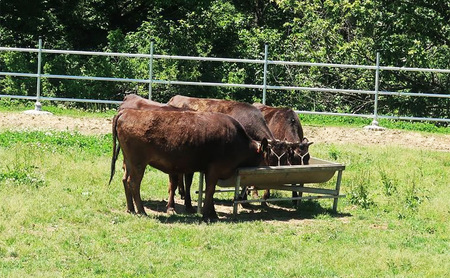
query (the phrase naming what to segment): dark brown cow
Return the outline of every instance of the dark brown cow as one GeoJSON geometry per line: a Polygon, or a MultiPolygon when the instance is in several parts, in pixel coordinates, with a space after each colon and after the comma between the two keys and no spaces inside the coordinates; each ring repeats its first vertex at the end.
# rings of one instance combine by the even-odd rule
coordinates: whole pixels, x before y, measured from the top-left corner
{"type": "Polygon", "coordinates": [[[253,105],[260,110],[269,128],[273,134],[276,139],[282,140],[286,140],[292,142],[296,142],[302,140],[304,136],[302,126],[299,120],[298,116],[292,109],[284,107],[285,108],[278,108],[269,106],[259,103],[254,103],[253,105]]]}
{"type": "Polygon", "coordinates": [[[218,112],[226,114],[234,118],[243,126],[250,137],[259,141],[266,137],[269,140],[274,140],[276,139],[270,130],[261,112],[256,108],[250,104],[236,101],[205,98],[198,98],[176,95],[169,100],[168,104],[172,106],[196,111],[211,112],[218,112]]]}
{"type": "MultiPolygon", "coordinates": [[[[286,150],[287,145],[279,141],[277,141],[267,124],[262,114],[259,109],[250,104],[236,101],[206,98],[199,98],[176,95],[169,100],[168,104],[172,106],[198,111],[211,112],[218,112],[226,114],[232,117],[242,124],[242,125],[251,138],[258,141],[266,138],[273,141],[273,147],[269,157],[271,157],[269,165],[288,165],[287,161],[282,159],[282,154],[285,152],[280,150],[282,149],[286,150]],[[282,144],[279,146],[276,144],[282,144]]],[[[269,191],[266,189],[264,196],[268,198],[269,191]]],[[[185,194],[188,194],[187,189],[185,194]]]]}
{"type": "MultiPolygon", "coordinates": [[[[121,105],[119,106],[118,111],[125,109],[139,109],[161,111],[182,111],[186,110],[146,99],[139,96],[135,94],[126,95],[121,105]]],[[[167,204],[167,212],[175,211],[174,191],[171,187],[172,183],[178,184],[177,188],[178,187],[180,194],[185,201],[185,210],[192,213],[196,211],[194,209],[192,206],[191,197],[189,193],[186,197],[185,188],[183,184],[183,175],[179,176],[169,176],[169,200],[167,204]]],[[[186,183],[186,190],[190,192],[190,186],[192,182],[189,178],[193,179],[191,174],[186,177],[188,179],[186,183]]],[[[124,163],[123,167],[126,175],[126,166],[124,163]]],[[[115,152],[118,153],[119,149],[115,152]]]]}
{"type": "MultiPolygon", "coordinates": [[[[135,205],[139,214],[146,214],[140,196],[140,185],[146,166],[149,165],[171,175],[176,175],[200,171],[205,173],[206,188],[204,204],[202,212],[204,220],[217,220],[217,215],[214,208],[213,196],[218,179],[226,179],[233,175],[237,167],[264,165],[268,149],[268,143],[265,138],[261,143],[251,139],[239,123],[229,116],[219,113],[209,113],[185,111],[162,111],[123,109],[115,118],[113,132],[114,150],[112,166],[117,158],[115,145],[117,140],[122,150],[126,167],[126,174],[124,181],[128,212],[135,212],[135,205]]],[[[114,168],[111,168],[111,180],[114,173],[114,168]]]]}
{"type": "MultiPolygon", "coordinates": [[[[308,165],[310,157],[309,152],[309,147],[312,143],[307,140],[304,136],[302,126],[298,116],[292,109],[285,107],[280,107],[280,108],[268,106],[260,103],[254,103],[253,105],[261,111],[268,126],[276,139],[290,141],[294,142],[301,141],[299,145],[294,148],[294,154],[289,161],[293,165],[308,165]]],[[[297,197],[297,192],[293,192],[293,197],[297,197]]],[[[269,196],[265,196],[267,199],[269,196]]]]}

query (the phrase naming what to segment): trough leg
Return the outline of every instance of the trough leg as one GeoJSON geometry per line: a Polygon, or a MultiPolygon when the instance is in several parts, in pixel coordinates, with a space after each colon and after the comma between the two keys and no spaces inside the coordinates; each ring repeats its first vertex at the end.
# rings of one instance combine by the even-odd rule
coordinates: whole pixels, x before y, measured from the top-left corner
{"type": "Polygon", "coordinates": [[[336,197],[334,199],[333,206],[333,210],[336,214],[337,211],[338,199],[338,197],[340,193],[340,188],[342,176],[342,170],[339,170],[338,173],[336,184],[336,197]]]}
{"type": "Polygon", "coordinates": [[[233,204],[233,217],[236,218],[238,209],[238,204],[237,202],[239,198],[240,179],[240,175],[238,175],[235,187],[234,201],[233,204]]]}

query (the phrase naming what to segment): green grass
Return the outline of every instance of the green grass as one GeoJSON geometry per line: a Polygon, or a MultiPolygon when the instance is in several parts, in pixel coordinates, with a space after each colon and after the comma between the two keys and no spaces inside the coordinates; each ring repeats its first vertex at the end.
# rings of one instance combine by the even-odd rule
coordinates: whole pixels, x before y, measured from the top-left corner
{"type": "MultiPolygon", "coordinates": [[[[197,277],[201,276],[216,277],[448,277],[450,273],[450,201],[450,153],[384,146],[372,147],[349,144],[314,144],[314,156],[345,163],[341,192],[348,197],[340,200],[337,215],[330,213],[331,201],[303,202],[299,210],[268,217],[268,212],[264,210],[253,213],[242,213],[236,222],[230,220],[231,215],[221,215],[222,221],[211,225],[200,223],[200,215],[152,213],[148,218],[127,214],[119,160],[116,175],[112,183],[108,185],[112,145],[110,136],[87,136],[76,133],[60,132],[17,132],[7,131],[0,134],[0,277],[197,277]]],[[[142,184],[142,196],[152,210],[163,208],[167,199],[167,174],[148,168],[142,184]]],[[[230,196],[215,194],[223,201],[230,196]]],[[[287,201],[279,206],[290,206],[287,201]]]]}

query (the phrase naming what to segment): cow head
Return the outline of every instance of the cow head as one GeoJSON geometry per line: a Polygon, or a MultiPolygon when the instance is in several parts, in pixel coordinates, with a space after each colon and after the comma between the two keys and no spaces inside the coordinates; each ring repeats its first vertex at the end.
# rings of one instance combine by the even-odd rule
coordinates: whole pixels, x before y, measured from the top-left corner
{"type": "Polygon", "coordinates": [[[268,165],[273,166],[289,165],[290,163],[290,159],[293,155],[293,145],[295,144],[286,141],[274,140],[270,142],[269,150],[267,158],[268,164],[268,165]]]}
{"type": "Polygon", "coordinates": [[[300,144],[296,143],[293,147],[293,151],[291,154],[290,161],[292,165],[308,165],[309,163],[310,156],[309,151],[309,146],[314,143],[313,142],[309,142],[307,138],[305,136],[300,144]]]}

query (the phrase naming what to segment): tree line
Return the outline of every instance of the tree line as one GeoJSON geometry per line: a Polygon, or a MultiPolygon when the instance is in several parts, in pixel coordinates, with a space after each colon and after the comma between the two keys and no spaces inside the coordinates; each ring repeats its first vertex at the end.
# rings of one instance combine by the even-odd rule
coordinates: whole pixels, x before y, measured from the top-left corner
{"type": "MultiPolygon", "coordinates": [[[[424,0],[302,0],[176,0],[172,1],[164,0],[0,0],[0,46],[36,48],[39,36],[43,38],[44,48],[137,53],[149,53],[152,39],[155,46],[155,54],[260,59],[264,58],[264,43],[269,45],[270,60],[373,65],[378,51],[384,66],[432,68],[450,69],[450,1],[424,0]]],[[[262,66],[253,64],[209,62],[157,59],[153,65],[154,79],[211,82],[262,84],[262,66]]],[[[374,71],[318,67],[280,66],[270,65],[267,84],[279,85],[369,90],[374,90],[374,71]]],[[[148,78],[148,60],[113,57],[45,54],[43,58],[42,73],[133,78],[148,78]]],[[[303,91],[268,91],[266,103],[276,106],[286,105],[296,109],[353,113],[371,113],[373,109],[373,95],[322,93],[303,91]]],[[[42,88],[44,96],[113,99],[121,100],[126,91],[148,94],[147,84],[51,79],[43,79],[42,88]]],[[[379,89],[383,91],[449,94],[450,74],[422,72],[382,71],[379,89]]],[[[450,114],[450,103],[448,99],[418,97],[384,96],[379,99],[379,112],[386,115],[446,117],[450,114]]],[[[165,102],[175,94],[234,99],[248,102],[261,101],[261,90],[237,88],[164,85],[156,84],[153,88],[154,100],[165,102]]],[[[1,51],[0,56],[0,71],[23,72],[36,72],[37,58],[35,54],[1,51]]],[[[0,90],[2,94],[35,95],[35,79],[0,76],[0,90]]]]}

